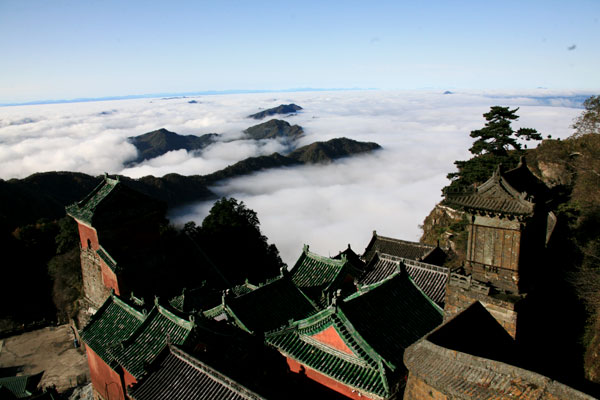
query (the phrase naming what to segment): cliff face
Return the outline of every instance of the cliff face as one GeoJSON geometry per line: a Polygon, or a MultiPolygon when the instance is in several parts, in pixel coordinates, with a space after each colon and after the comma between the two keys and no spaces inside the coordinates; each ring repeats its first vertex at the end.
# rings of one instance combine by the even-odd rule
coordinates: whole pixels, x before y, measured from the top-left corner
{"type": "Polygon", "coordinates": [[[424,243],[435,245],[439,242],[440,247],[449,249],[450,256],[446,263],[450,268],[459,267],[465,261],[467,241],[467,220],[464,212],[455,210],[440,203],[434,207],[430,213],[425,219],[422,226],[423,232],[420,241],[424,243]]]}
{"type": "MultiPolygon", "coordinates": [[[[600,384],[600,240],[597,233],[600,220],[600,134],[589,134],[565,140],[544,140],[537,148],[526,151],[527,166],[551,189],[551,200],[545,205],[557,216],[557,224],[547,248],[546,262],[548,269],[552,266],[554,272],[550,274],[556,285],[572,294],[573,307],[577,307],[578,319],[572,324],[573,333],[568,341],[581,343],[583,349],[574,356],[579,357],[587,379],[600,384]]],[[[462,213],[438,203],[423,221],[421,242],[435,244],[439,240],[440,245],[451,249],[453,254],[447,266],[454,268],[460,267],[465,260],[467,243],[467,219],[462,213]]]]}

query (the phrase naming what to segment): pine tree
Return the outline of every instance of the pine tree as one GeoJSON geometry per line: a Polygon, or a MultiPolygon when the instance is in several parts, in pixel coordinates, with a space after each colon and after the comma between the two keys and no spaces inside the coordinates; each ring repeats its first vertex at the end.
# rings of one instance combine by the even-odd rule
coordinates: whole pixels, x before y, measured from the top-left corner
{"type": "Polygon", "coordinates": [[[511,126],[511,121],[515,121],[519,118],[516,114],[519,108],[511,110],[507,107],[493,106],[489,112],[483,115],[487,121],[484,128],[472,131],[470,136],[477,139],[470,149],[471,154],[478,155],[489,153],[499,156],[506,156],[511,149],[520,151],[523,148],[517,139],[532,140],[541,140],[542,136],[535,129],[529,128],[521,128],[515,132],[511,126]]]}
{"type": "Polygon", "coordinates": [[[475,157],[465,161],[454,161],[458,171],[448,174],[447,178],[451,180],[451,184],[443,190],[463,188],[476,183],[481,183],[491,176],[494,169],[501,163],[504,167],[509,168],[516,166],[519,158],[523,152],[523,148],[519,140],[541,140],[543,136],[534,129],[530,128],[521,128],[514,132],[510,124],[519,118],[516,114],[518,108],[511,110],[507,107],[493,106],[488,113],[482,114],[487,122],[483,128],[471,132],[470,136],[476,139],[469,150],[475,157]]]}

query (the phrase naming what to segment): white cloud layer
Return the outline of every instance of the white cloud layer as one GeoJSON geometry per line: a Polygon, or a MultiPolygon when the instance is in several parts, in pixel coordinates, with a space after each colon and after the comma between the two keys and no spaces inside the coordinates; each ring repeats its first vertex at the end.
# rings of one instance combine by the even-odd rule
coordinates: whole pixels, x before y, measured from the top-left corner
{"type": "MultiPolygon", "coordinates": [[[[460,93],[448,95],[430,92],[341,91],[204,96],[193,98],[199,103],[189,104],[189,99],[151,99],[8,107],[0,107],[0,179],[22,178],[36,172],[59,170],[79,171],[95,175],[106,172],[138,177],[149,175],[161,176],[172,172],[188,175],[214,172],[244,158],[284,151],[285,145],[274,140],[253,141],[241,140],[243,129],[260,122],[245,117],[261,109],[294,102],[305,109],[297,115],[282,118],[306,129],[300,145],[342,137],[379,143],[384,149],[374,154],[346,159],[326,166],[308,166],[268,171],[224,182],[213,190],[220,195],[237,197],[258,213],[264,235],[277,245],[285,262],[293,264],[305,243],[322,255],[333,255],[350,244],[359,254],[363,251],[374,229],[383,235],[417,241],[420,234],[418,226],[440,197],[440,189],[447,184],[445,175],[453,170],[453,160],[469,158],[470,131],[482,127],[485,122],[481,115],[493,105],[519,107],[520,120],[512,127],[535,127],[544,137],[567,138],[572,132],[570,126],[574,117],[580,113],[565,96],[574,94],[537,91],[530,93],[460,93]],[[180,134],[221,133],[223,139],[198,153],[174,151],[130,168],[124,168],[124,162],[135,157],[136,149],[125,139],[164,127],[180,134]],[[552,99],[538,99],[542,95],[557,95],[552,99]]],[[[210,208],[211,204],[201,203],[172,211],[173,221],[180,223],[192,220],[200,223],[210,208]]]]}

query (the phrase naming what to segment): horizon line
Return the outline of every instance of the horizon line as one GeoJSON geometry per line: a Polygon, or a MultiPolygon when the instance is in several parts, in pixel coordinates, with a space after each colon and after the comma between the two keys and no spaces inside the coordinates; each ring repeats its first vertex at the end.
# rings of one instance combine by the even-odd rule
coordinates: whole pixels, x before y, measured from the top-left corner
{"type": "MultiPolygon", "coordinates": [[[[161,98],[166,100],[180,98],[184,99],[195,96],[242,94],[275,93],[314,92],[339,91],[351,91],[388,90],[390,89],[354,87],[344,88],[315,88],[308,87],[304,88],[270,89],[236,89],[195,91],[187,92],[166,92],[139,94],[106,96],[96,97],[86,97],[67,99],[58,99],[36,100],[21,102],[14,102],[0,103],[0,107],[60,104],[126,100],[150,98],[161,98]]],[[[509,93],[502,94],[503,90],[493,90],[487,94],[491,97],[513,97],[517,95],[521,95],[527,97],[533,97],[550,99],[554,98],[575,97],[590,96],[598,91],[586,89],[554,90],[544,87],[538,87],[531,89],[519,89],[505,90],[509,93]],[[516,94],[520,92],[528,92],[532,90],[534,91],[541,90],[549,90],[552,92],[545,95],[537,96],[531,93],[527,94],[516,94]],[[568,92],[563,94],[558,94],[561,92],[568,92]]],[[[455,87],[448,90],[430,87],[422,87],[414,90],[422,90],[429,91],[442,90],[444,94],[468,93],[474,90],[457,90],[455,87]]],[[[485,90],[475,92],[485,92],[485,90]]],[[[579,101],[583,104],[583,99],[579,101]]]]}
{"type": "Polygon", "coordinates": [[[305,88],[271,89],[240,89],[214,90],[183,92],[166,92],[139,94],[92,97],[86,97],[67,99],[58,99],[36,100],[21,102],[16,102],[0,103],[0,107],[35,105],[56,104],[104,101],[121,100],[167,97],[170,98],[185,98],[189,96],[208,95],[248,94],[261,93],[309,92],[334,91],[371,90],[381,90],[378,88],[363,88],[359,87],[349,88],[312,88],[309,87],[305,88]]]}

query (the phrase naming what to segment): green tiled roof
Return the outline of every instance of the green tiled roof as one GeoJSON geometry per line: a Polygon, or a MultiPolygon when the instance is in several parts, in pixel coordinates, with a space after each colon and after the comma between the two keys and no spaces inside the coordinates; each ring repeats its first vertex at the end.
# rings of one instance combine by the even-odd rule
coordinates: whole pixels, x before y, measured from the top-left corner
{"type": "Polygon", "coordinates": [[[80,201],[66,207],[67,214],[81,221],[91,224],[93,216],[97,206],[108,196],[119,183],[119,179],[113,179],[105,176],[104,181],[99,184],[93,191],[80,201]]]}
{"type": "Polygon", "coordinates": [[[156,304],[145,320],[125,341],[112,347],[110,351],[114,356],[115,361],[122,366],[132,375],[138,380],[144,373],[144,365],[151,362],[159,353],[168,342],[175,344],[184,344],[191,333],[195,325],[193,321],[187,320],[178,316],[157,304],[156,304]]]}
{"type": "Polygon", "coordinates": [[[201,286],[191,289],[184,288],[181,295],[175,297],[170,300],[169,301],[170,306],[181,312],[194,314],[197,312],[210,309],[220,304],[222,297],[222,292],[223,291],[207,287],[204,283],[201,286]]]}
{"type": "Polygon", "coordinates": [[[239,296],[244,294],[249,293],[257,288],[257,286],[253,285],[248,282],[246,282],[246,283],[232,287],[231,290],[232,291],[234,295],[239,296]]]}
{"type": "Polygon", "coordinates": [[[134,330],[140,326],[145,319],[145,315],[112,294],[92,317],[88,323],[81,332],[81,338],[93,351],[109,365],[113,362],[113,357],[109,350],[110,347],[128,338],[134,330]]]}
{"type": "Polygon", "coordinates": [[[280,331],[269,333],[265,338],[267,343],[278,349],[281,353],[318,372],[355,389],[381,397],[386,397],[390,396],[389,370],[385,367],[382,359],[375,353],[358,337],[348,328],[347,320],[342,316],[338,315],[333,308],[329,308],[307,319],[293,323],[291,326],[280,331]],[[347,354],[316,341],[310,337],[333,326],[340,335],[346,344],[357,356],[347,354]]]}
{"type": "Polygon", "coordinates": [[[246,388],[226,375],[221,373],[199,360],[191,356],[175,346],[169,344],[153,362],[149,373],[131,388],[129,394],[133,400],[153,400],[157,399],[166,400],[197,399],[230,400],[262,400],[262,397],[246,388]]]}
{"type": "MultiPolygon", "coordinates": [[[[34,375],[28,375],[4,377],[0,378],[0,388],[11,393],[7,394],[8,398],[27,398],[37,391],[38,386],[44,372],[39,373],[34,375]]],[[[1,395],[0,393],[0,398],[5,398],[1,395]]]]}
{"type": "Polygon", "coordinates": [[[356,330],[372,348],[386,360],[397,366],[402,365],[402,357],[405,349],[443,322],[443,311],[420,290],[406,273],[402,272],[393,275],[387,280],[368,286],[362,287],[360,291],[345,300],[339,305],[356,330]]]}
{"type": "Polygon", "coordinates": [[[344,278],[344,272],[350,271],[350,266],[344,254],[339,260],[321,256],[309,251],[307,246],[305,245],[302,253],[290,273],[294,284],[298,287],[314,302],[326,307],[325,292],[335,287],[339,280],[344,278]]]}
{"type": "Polygon", "coordinates": [[[363,254],[363,259],[370,263],[377,253],[381,253],[413,260],[422,260],[435,250],[437,246],[416,242],[412,242],[379,235],[374,230],[372,237],[363,254]]]}
{"type": "MultiPolygon", "coordinates": [[[[297,288],[288,276],[284,275],[265,284],[247,293],[237,296],[224,296],[221,310],[234,320],[239,327],[251,333],[268,331],[287,326],[290,320],[302,319],[314,314],[318,311],[314,304],[297,288]]],[[[217,310],[213,309],[210,313],[214,314],[217,310]]]]}
{"type": "Polygon", "coordinates": [[[440,324],[443,318],[442,310],[432,302],[419,290],[405,273],[394,275],[388,279],[373,285],[363,287],[360,291],[342,301],[336,298],[334,305],[306,319],[294,322],[288,327],[278,331],[268,333],[265,338],[267,343],[277,348],[280,352],[304,365],[355,389],[382,397],[390,396],[397,381],[400,377],[398,372],[403,369],[402,358],[404,349],[440,324]],[[333,327],[345,344],[355,355],[351,355],[319,342],[310,337],[333,327]]]}
{"type": "Polygon", "coordinates": [[[183,311],[184,304],[185,300],[185,293],[182,293],[182,294],[173,298],[169,300],[169,305],[177,310],[182,311],[183,311]]]}
{"type": "Polygon", "coordinates": [[[493,175],[484,183],[471,192],[446,192],[446,201],[452,206],[464,209],[469,212],[479,212],[520,216],[528,216],[533,214],[535,205],[530,195],[524,191],[520,192],[509,183],[499,165],[493,175]]]}
{"type": "Polygon", "coordinates": [[[207,310],[202,313],[204,317],[211,319],[213,319],[220,315],[225,314],[227,313],[223,304],[219,304],[219,305],[207,310]]]}

